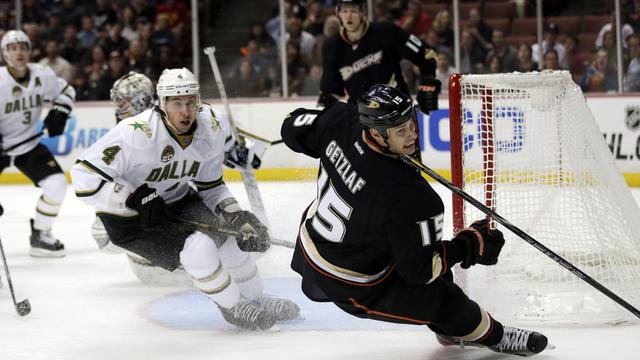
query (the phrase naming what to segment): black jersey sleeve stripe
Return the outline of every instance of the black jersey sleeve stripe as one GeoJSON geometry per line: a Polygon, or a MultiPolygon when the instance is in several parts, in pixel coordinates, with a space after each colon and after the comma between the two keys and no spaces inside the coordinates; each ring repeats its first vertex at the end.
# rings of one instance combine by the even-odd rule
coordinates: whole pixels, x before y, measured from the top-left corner
{"type": "Polygon", "coordinates": [[[107,180],[108,181],[114,181],[114,179],[94,165],[89,162],[85,160],[77,160],[76,163],[78,163],[97,173],[107,180]]]}
{"type": "Polygon", "coordinates": [[[81,191],[76,191],[75,194],[78,197],[89,197],[94,195],[100,191],[102,187],[106,184],[106,180],[102,180],[99,185],[95,190],[81,191]]]}
{"type": "Polygon", "coordinates": [[[194,179],[194,183],[199,191],[209,190],[221,185],[224,184],[223,178],[221,176],[219,179],[209,182],[205,182],[195,181],[194,179]]]}

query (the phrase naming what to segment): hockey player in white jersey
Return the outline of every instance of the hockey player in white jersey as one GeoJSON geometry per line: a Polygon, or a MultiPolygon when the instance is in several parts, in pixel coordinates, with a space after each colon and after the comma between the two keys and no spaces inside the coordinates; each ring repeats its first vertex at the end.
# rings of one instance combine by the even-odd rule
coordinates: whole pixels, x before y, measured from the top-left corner
{"type": "Polygon", "coordinates": [[[145,258],[155,265],[171,271],[181,265],[191,277],[195,286],[216,303],[227,321],[239,327],[249,329],[268,329],[278,320],[289,320],[298,317],[299,308],[291,301],[263,295],[261,282],[256,266],[247,252],[265,252],[270,245],[266,228],[253,214],[240,208],[222,180],[225,136],[210,106],[201,103],[198,82],[188,69],[165,69],[157,84],[159,106],[122,121],[84,152],[71,171],[74,188],[79,199],[94,207],[114,245],[145,258]],[[213,230],[187,224],[183,221],[215,225],[222,220],[241,235],[234,238],[223,235],[213,230]]]}
{"type": "Polygon", "coordinates": [[[41,115],[43,103],[51,100],[52,106],[44,120],[44,126],[49,137],[54,137],[63,133],[69,115],[72,110],[76,92],[65,80],[57,76],[49,67],[28,62],[31,50],[31,41],[25,33],[19,30],[10,30],[2,38],[0,42],[2,56],[7,65],[0,68],[0,129],[2,152],[0,159],[0,172],[13,164],[36,185],[43,189],[42,194],[37,202],[35,216],[31,220],[30,255],[38,257],[64,257],[64,245],[51,234],[52,225],[57,216],[66,192],[67,183],[63,172],[51,153],[45,146],[39,143],[39,139],[36,135],[36,125],[41,115]]]}

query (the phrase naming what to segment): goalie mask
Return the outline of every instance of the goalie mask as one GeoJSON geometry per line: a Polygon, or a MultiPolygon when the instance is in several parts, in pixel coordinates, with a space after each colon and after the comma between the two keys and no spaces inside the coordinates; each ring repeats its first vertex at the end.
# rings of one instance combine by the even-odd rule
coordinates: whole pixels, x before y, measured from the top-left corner
{"type": "Polygon", "coordinates": [[[16,64],[12,62],[9,56],[9,45],[12,44],[22,43],[26,43],[28,48],[28,55],[30,55],[32,47],[31,42],[28,36],[23,31],[19,30],[10,30],[3,36],[0,45],[3,59],[6,63],[12,67],[17,68],[16,64]]]}
{"type": "Polygon", "coordinates": [[[118,122],[126,118],[134,116],[152,107],[153,103],[153,85],[150,79],[146,75],[131,71],[116,81],[113,85],[110,91],[110,97],[112,102],[116,107],[116,121],[118,122]]]}
{"type": "Polygon", "coordinates": [[[196,78],[192,72],[186,68],[182,68],[170,69],[165,69],[159,79],[156,88],[157,95],[160,103],[160,109],[166,113],[166,98],[170,96],[196,95],[196,102],[200,107],[200,87],[196,78]]]}
{"type": "Polygon", "coordinates": [[[376,129],[386,140],[388,137],[388,129],[401,125],[407,121],[415,118],[415,107],[411,98],[395,88],[387,85],[379,84],[373,86],[363,95],[358,99],[359,122],[366,129],[376,129]]]}

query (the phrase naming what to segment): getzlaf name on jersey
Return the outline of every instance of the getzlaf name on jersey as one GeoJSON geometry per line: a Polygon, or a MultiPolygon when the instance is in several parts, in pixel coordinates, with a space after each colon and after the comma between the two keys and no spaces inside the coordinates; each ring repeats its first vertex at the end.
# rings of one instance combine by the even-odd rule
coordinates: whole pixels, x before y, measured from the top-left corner
{"type": "MultiPolygon", "coordinates": [[[[70,86],[62,79],[57,77],[53,70],[47,66],[28,62],[26,81],[22,83],[17,81],[10,73],[6,66],[0,67],[0,102],[1,120],[0,127],[2,138],[2,148],[9,148],[36,134],[36,126],[41,115],[43,105],[45,101],[53,101],[72,109],[75,94],[70,86]]],[[[31,150],[39,143],[40,139],[36,138],[8,151],[8,155],[14,156],[23,154],[31,150]]]]}
{"type": "MultiPolygon", "coordinates": [[[[282,136],[286,144],[295,151],[320,159],[320,170],[317,183],[318,191],[317,199],[306,210],[300,230],[299,244],[293,253],[292,268],[301,274],[305,270],[302,289],[308,297],[316,301],[328,301],[317,289],[317,282],[333,287],[331,278],[347,283],[366,286],[380,282],[394,269],[401,274],[423,283],[440,274],[432,274],[432,266],[419,266],[433,256],[434,250],[430,245],[441,239],[444,206],[439,196],[417,172],[397,159],[373,151],[362,139],[363,130],[358,120],[356,107],[338,102],[321,111],[300,109],[293,112],[283,123],[282,136]],[[309,260],[318,271],[308,273],[302,264],[309,260]]],[[[344,293],[344,299],[354,295],[351,288],[344,293]]]]}
{"type": "MultiPolygon", "coordinates": [[[[190,133],[183,135],[175,135],[164,123],[158,110],[150,109],[118,123],[116,127],[99,139],[77,162],[83,166],[74,166],[73,173],[77,196],[86,203],[95,207],[96,213],[103,213],[125,217],[135,216],[136,212],[126,207],[124,203],[127,195],[143,184],[148,183],[169,204],[182,199],[190,190],[189,182],[193,181],[200,190],[210,189],[222,184],[222,163],[224,140],[223,131],[210,106],[204,105],[197,114],[196,125],[190,133]],[[124,197],[118,201],[109,198],[114,192],[114,188],[116,193],[122,193],[124,197]],[[126,189],[117,189],[122,185],[126,189]]],[[[207,199],[215,206],[220,195],[214,191],[216,199],[207,199]]]]}
{"type": "Polygon", "coordinates": [[[421,75],[433,75],[433,67],[429,63],[429,56],[435,57],[435,52],[414,35],[410,34],[393,24],[382,22],[367,23],[362,38],[355,44],[351,43],[344,34],[344,30],[328,39],[323,46],[323,72],[320,89],[322,94],[350,95],[349,102],[355,104],[357,98],[375,84],[386,84],[395,87],[405,94],[409,94],[408,87],[401,72],[400,61],[404,58],[408,59],[420,68],[421,75]]]}

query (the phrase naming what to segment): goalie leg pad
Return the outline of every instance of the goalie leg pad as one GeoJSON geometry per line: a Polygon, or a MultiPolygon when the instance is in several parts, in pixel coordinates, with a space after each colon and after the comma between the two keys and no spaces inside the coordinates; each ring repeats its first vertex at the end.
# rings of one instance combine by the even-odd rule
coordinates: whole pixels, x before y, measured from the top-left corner
{"type": "Polygon", "coordinates": [[[226,241],[220,248],[220,257],[225,267],[229,272],[233,280],[238,286],[242,296],[250,300],[259,298],[263,292],[263,285],[255,262],[249,254],[240,250],[236,241],[226,241]]]}
{"type": "Polygon", "coordinates": [[[217,247],[212,239],[208,236],[198,231],[196,231],[186,239],[183,249],[180,253],[180,262],[192,278],[194,285],[220,306],[226,308],[230,308],[236,305],[240,299],[240,292],[237,285],[233,282],[230,275],[221,262],[217,247]]]}
{"type": "Polygon", "coordinates": [[[45,178],[36,184],[44,190],[36,205],[36,213],[35,217],[34,228],[40,230],[49,230],[58,214],[67,189],[67,184],[65,176],[61,173],[56,173],[45,178]]]}

